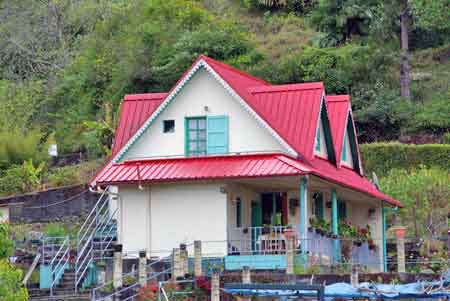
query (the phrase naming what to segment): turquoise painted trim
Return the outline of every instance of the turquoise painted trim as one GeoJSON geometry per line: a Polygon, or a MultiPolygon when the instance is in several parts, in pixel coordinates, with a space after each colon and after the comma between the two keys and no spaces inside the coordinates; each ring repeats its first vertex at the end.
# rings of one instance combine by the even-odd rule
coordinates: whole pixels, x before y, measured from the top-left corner
{"type": "Polygon", "coordinates": [[[347,144],[347,130],[345,130],[344,137],[344,138],[341,154],[341,161],[347,161],[347,150],[346,152],[347,144]]]}
{"type": "Polygon", "coordinates": [[[227,154],[229,151],[229,120],[228,116],[224,115],[222,116],[207,116],[207,154],[227,154]]]}
{"type": "MultiPolygon", "coordinates": [[[[320,129],[320,123],[318,127],[317,126],[316,137],[316,141],[315,150],[319,152],[320,152],[321,148],[321,144],[320,129]]],[[[322,122],[321,119],[320,122],[322,122]]]]}
{"type": "Polygon", "coordinates": [[[241,270],[244,266],[248,266],[252,269],[286,269],[287,264],[286,261],[286,255],[248,255],[242,256],[236,255],[238,256],[225,256],[225,270],[241,270]]]}
{"type": "Polygon", "coordinates": [[[335,165],[337,161],[335,153],[334,145],[332,139],[331,128],[325,103],[324,104],[325,100],[324,98],[322,99],[321,110],[319,115],[319,119],[322,123],[325,139],[326,146],[327,150],[328,160],[334,163],[335,165]]]}
{"type": "Polygon", "coordinates": [[[383,268],[384,272],[387,272],[387,251],[386,232],[386,209],[384,206],[384,202],[382,202],[382,209],[381,207],[382,213],[382,235],[383,261],[383,268]]]}
{"type": "MultiPolygon", "coordinates": [[[[339,233],[338,220],[338,207],[337,194],[335,189],[332,189],[331,192],[332,212],[332,231],[334,235],[338,235],[339,233]]],[[[340,253],[340,247],[339,240],[333,240],[333,257],[336,262],[340,262],[341,258],[340,253]]]]}
{"type": "MultiPolygon", "coordinates": [[[[299,231],[300,236],[301,240],[306,238],[307,224],[308,221],[306,220],[307,214],[306,210],[307,194],[307,181],[306,177],[302,177],[300,181],[300,217],[299,226],[300,224],[299,231]]],[[[303,241],[305,242],[301,244],[302,251],[306,251],[305,245],[306,241],[303,241]]]]}
{"type": "Polygon", "coordinates": [[[355,134],[356,130],[355,131],[353,120],[351,115],[349,111],[348,116],[346,130],[346,135],[348,135],[348,138],[350,145],[351,154],[353,162],[354,169],[361,173],[360,163],[358,149],[356,142],[356,138],[355,134]]]}
{"type": "Polygon", "coordinates": [[[40,268],[40,280],[39,278],[40,285],[40,289],[49,289],[51,285],[52,281],[51,272],[51,267],[48,265],[41,265],[40,268]]]}

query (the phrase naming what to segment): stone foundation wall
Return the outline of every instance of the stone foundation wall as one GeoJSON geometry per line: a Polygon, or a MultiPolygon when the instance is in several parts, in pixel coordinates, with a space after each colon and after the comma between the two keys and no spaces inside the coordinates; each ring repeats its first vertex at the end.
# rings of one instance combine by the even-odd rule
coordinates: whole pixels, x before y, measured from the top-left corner
{"type": "Polygon", "coordinates": [[[8,205],[9,209],[9,221],[14,224],[23,223],[31,223],[52,222],[70,220],[75,216],[82,216],[89,213],[99,198],[98,194],[90,192],[86,185],[74,185],[46,190],[27,194],[14,196],[0,199],[0,204],[8,205]]]}

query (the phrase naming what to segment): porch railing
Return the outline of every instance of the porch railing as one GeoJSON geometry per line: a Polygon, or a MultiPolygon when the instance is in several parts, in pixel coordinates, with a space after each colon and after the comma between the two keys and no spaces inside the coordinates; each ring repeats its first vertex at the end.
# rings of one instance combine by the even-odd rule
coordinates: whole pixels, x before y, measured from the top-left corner
{"type": "Polygon", "coordinates": [[[259,227],[250,227],[236,228],[229,230],[228,237],[228,254],[233,255],[254,255],[277,254],[285,253],[287,246],[287,242],[285,233],[291,228],[287,226],[263,226],[259,227]]]}
{"type": "Polygon", "coordinates": [[[295,239],[295,249],[297,254],[304,254],[308,255],[308,259],[311,263],[321,265],[334,265],[340,262],[357,263],[371,269],[378,269],[380,262],[380,248],[374,249],[369,247],[367,242],[357,244],[350,240],[336,239],[319,234],[314,232],[308,231],[305,239],[301,239],[297,229],[286,226],[267,226],[263,227],[249,227],[229,229],[228,234],[228,255],[242,256],[245,255],[285,255],[288,247],[287,241],[289,235],[294,235],[295,239]],[[337,254],[334,253],[337,248],[337,254]]]}

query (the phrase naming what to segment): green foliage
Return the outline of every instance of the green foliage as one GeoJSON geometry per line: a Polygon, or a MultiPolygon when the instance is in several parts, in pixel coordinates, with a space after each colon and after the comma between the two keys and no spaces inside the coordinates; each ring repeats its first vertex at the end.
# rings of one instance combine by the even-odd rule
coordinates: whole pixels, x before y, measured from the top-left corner
{"type": "Polygon", "coordinates": [[[63,237],[67,234],[65,229],[61,224],[57,223],[50,223],[46,225],[45,230],[45,235],[48,237],[63,237]]]}
{"type": "Polygon", "coordinates": [[[21,270],[13,267],[8,261],[4,259],[0,259],[0,299],[4,301],[24,301],[28,300],[28,294],[27,290],[23,286],[21,282],[23,276],[21,270]]]}
{"type": "Polygon", "coordinates": [[[448,0],[435,0],[431,1],[423,0],[412,0],[413,12],[416,17],[417,21],[419,25],[425,28],[431,28],[440,30],[450,32],[450,4],[448,0]]]}
{"type": "Polygon", "coordinates": [[[370,174],[373,170],[379,176],[385,175],[392,169],[402,169],[407,171],[419,168],[422,165],[428,167],[439,167],[445,169],[450,170],[450,145],[446,144],[435,144],[415,145],[396,143],[372,143],[370,144],[361,144],[360,149],[363,163],[366,174],[370,174]]]}
{"type": "Polygon", "coordinates": [[[309,12],[314,7],[316,0],[243,0],[244,5],[248,8],[257,9],[283,10],[292,11],[298,13],[304,14],[309,12]]]}
{"type": "Polygon", "coordinates": [[[29,160],[25,161],[20,165],[15,165],[6,170],[0,174],[0,194],[22,193],[31,191],[40,187],[42,180],[46,173],[46,163],[42,162],[37,165],[33,164],[32,158],[29,160]]]}
{"type": "Polygon", "coordinates": [[[430,238],[446,234],[448,228],[447,215],[450,209],[450,175],[447,169],[421,167],[410,169],[392,169],[387,176],[380,179],[380,184],[383,191],[397,199],[402,201],[405,207],[400,210],[400,215],[405,226],[407,226],[409,231],[417,237],[426,237],[430,238]]]}
{"type": "Polygon", "coordinates": [[[368,1],[354,0],[339,1],[329,0],[323,0],[318,2],[318,5],[312,13],[311,20],[312,24],[315,25],[320,32],[324,33],[320,40],[319,44],[323,47],[330,47],[338,45],[350,40],[357,36],[367,36],[372,18],[379,2],[375,0],[368,1]]]}
{"type": "Polygon", "coordinates": [[[413,118],[409,121],[409,131],[425,130],[436,133],[441,133],[447,131],[450,127],[450,90],[447,97],[443,98],[436,101],[428,102],[421,106],[417,107],[417,111],[413,118]]]}
{"type": "Polygon", "coordinates": [[[5,222],[1,222],[3,223],[0,223],[0,260],[6,259],[7,258],[13,254],[13,250],[14,250],[13,246],[13,242],[11,239],[11,230],[9,224],[5,222]]]}
{"type": "Polygon", "coordinates": [[[52,186],[58,187],[59,186],[64,186],[77,183],[81,183],[82,181],[78,170],[75,168],[71,166],[66,166],[68,167],[62,167],[53,169],[49,172],[48,179],[48,183],[52,186]]]}
{"type": "Polygon", "coordinates": [[[0,145],[0,167],[6,168],[15,164],[21,164],[26,160],[30,159],[37,163],[43,162],[47,157],[47,144],[42,142],[44,137],[41,131],[34,129],[25,132],[16,128],[4,128],[0,130],[0,141],[3,141],[0,145]]]}

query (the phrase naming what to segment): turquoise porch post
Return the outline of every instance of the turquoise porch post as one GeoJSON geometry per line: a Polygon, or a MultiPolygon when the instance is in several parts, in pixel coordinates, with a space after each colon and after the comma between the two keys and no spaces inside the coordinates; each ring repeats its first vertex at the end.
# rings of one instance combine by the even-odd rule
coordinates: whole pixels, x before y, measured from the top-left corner
{"type": "Polygon", "coordinates": [[[384,207],[384,202],[382,202],[381,212],[382,216],[382,242],[383,262],[383,271],[386,272],[387,272],[387,253],[386,234],[386,212],[387,208],[384,207]]]}
{"type": "MultiPolygon", "coordinates": [[[[334,235],[338,236],[339,232],[338,225],[338,213],[337,198],[337,194],[335,189],[332,189],[331,192],[332,212],[331,217],[332,215],[332,231],[334,235]]],[[[340,254],[340,246],[339,241],[340,240],[337,239],[333,240],[333,258],[335,262],[340,262],[341,257],[340,254]]]]}
{"type": "Polygon", "coordinates": [[[301,243],[301,249],[302,253],[306,253],[307,249],[307,239],[306,233],[308,220],[307,222],[307,177],[302,177],[300,181],[300,223],[299,228],[301,243]]]}

